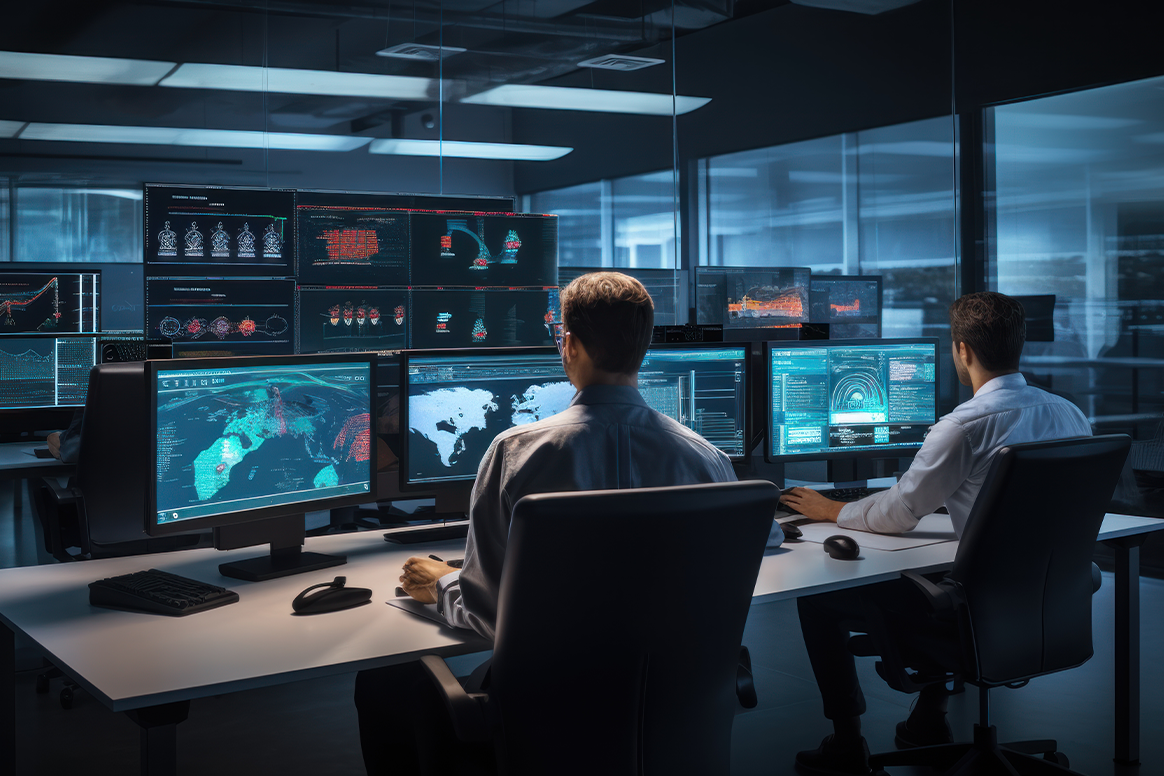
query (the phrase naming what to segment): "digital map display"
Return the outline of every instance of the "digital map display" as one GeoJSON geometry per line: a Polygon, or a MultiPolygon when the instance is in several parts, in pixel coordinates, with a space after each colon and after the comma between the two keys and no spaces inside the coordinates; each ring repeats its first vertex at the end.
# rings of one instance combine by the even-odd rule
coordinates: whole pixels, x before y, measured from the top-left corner
{"type": "Polygon", "coordinates": [[[370,492],[372,377],[369,362],[347,364],[289,365],[196,369],[159,369],[156,381],[156,511],[159,524],[270,506],[313,501],[370,492]]]}
{"type": "Polygon", "coordinates": [[[772,451],[775,455],[807,455],[834,452],[920,447],[929,426],[936,422],[936,349],[932,343],[887,343],[850,345],[840,341],[830,346],[772,347],[770,354],[770,427],[772,451]]]}
{"type": "Polygon", "coordinates": [[[534,422],[554,415],[567,408],[576,391],[566,378],[559,355],[515,356],[441,356],[412,358],[407,365],[407,480],[416,483],[474,479],[481,460],[495,437],[509,428],[534,422]]]}

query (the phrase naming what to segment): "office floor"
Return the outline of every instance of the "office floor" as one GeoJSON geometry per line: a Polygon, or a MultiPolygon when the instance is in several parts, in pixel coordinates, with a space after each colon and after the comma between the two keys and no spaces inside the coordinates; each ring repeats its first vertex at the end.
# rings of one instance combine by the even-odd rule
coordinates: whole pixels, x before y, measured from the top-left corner
{"type": "MultiPolygon", "coordinates": [[[[352,696],[353,676],[341,676],[194,701],[189,719],[179,727],[179,772],[185,776],[272,773],[286,774],[362,774],[352,696]]],[[[1095,776],[1125,776],[1164,773],[1164,736],[1164,665],[1157,645],[1164,642],[1164,580],[1144,579],[1141,586],[1142,628],[1142,767],[1119,767],[1112,762],[1112,577],[1107,573],[1094,603],[1095,657],[1085,666],[1057,677],[1037,679],[1024,689],[993,692],[994,719],[1004,740],[1056,737],[1076,770],[1095,776]]],[[[812,747],[829,731],[811,675],[792,601],[753,606],[744,639],[753,656],[760,705],[736,715],[733,740],[733,775],[744,776],[791,773],[795,751],[812,747]]],[[[71,710],[62,709],[58,701],[59,679],[48,696],[35,694],[35,653],[21,650],[17,656],[29,667],[18,674],[19,774],[102,773],[136,773],[138,768],[138,728],[123,715],[110,712],[93,699],[80,694],[71,710]]],[[[0,568],[43,562],[28,501],[14,509],[12,485],[0,482],[0,568]]],[[[865,733],[874,751],[891,748],[894,724],[907,715],[911,698],[888,689],[875,675],[871,659],[858,661],[870,707],[865,719],[865,733]]],[[[967,737],[977,713],[976,690],[951,699],[950,720],[959,739],[967,737]]],[[[926,771],[895,769],[893,774],[922,774],[926,771]]]]}

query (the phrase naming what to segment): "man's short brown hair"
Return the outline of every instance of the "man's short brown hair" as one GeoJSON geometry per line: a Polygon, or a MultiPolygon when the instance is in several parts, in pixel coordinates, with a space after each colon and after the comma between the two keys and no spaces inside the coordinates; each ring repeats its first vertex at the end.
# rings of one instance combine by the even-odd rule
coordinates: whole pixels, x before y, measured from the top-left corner
{"type": "Polygon", "coordinates": [[[1021,303],[1011,297],[995,292],[978,292],[965,295],[954,301],[949,308],[951,335],[954,345],[964,343],[972,350],[984,369],[993,372],[1018,369],[1019,361],[1026,335],[1025,314],[1021,303]]]}
{"type": "Polygon", "coordinates": [[[597,369],[611,373],[636,374],[651,342],[653,325],[653,300],[638,279],[616,272],[594,272],[577,277],[561,291],[560,298],[563,323],[566,331],[581,342],[597,369]]]}

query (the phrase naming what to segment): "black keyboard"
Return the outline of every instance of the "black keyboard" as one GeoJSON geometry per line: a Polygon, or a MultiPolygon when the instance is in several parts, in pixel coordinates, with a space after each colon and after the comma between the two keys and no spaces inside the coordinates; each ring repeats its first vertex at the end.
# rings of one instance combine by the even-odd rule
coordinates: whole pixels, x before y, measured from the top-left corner
{"type": "Polygon", "coordinates": [[[218,607],[239,601],[239,595],[235,592],[224,588],[155,569],[103,579],[90,583],[90,603],[96,606],[177,616],[181,616],[218,607]]]}
{"type": "MultiPolygon", "coordinates": [[[[816,491],[821,495],[834,501],[847,502],[857,501],[875,493],[887,490],[887,488],[879,487],[870,488],[866,487],[853,487],[851,488],[824,489],[816,491]]],[[[778,510],[792,514],[800,514],[797,510],[787,503],[781,502],[778,510]]],[[[810,520],[803,521],[791,521],[794,526],[810,520]]]]}

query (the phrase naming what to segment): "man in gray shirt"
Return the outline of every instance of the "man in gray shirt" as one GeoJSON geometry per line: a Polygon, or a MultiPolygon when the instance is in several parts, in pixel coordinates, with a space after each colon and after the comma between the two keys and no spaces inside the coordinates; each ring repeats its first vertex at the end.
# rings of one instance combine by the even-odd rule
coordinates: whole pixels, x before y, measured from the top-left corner
{"type": "MultiPolygon", "coordinates": [[[[651,340],[654,304],[640,282],[621,273],[603,272],[580,276],[561,292],[563,330],[557,338],[566,375],[578,392],[567,409],[555,416],[505,431],[496,438],[480,464],[470,503],[470,523],[463,571],[429,558],[411,557],[400,578],[404,590],[421,602],[436,603],[451,626],[471,629],[492,639],[512,508],[520,498],[530,493],[667,486],[736,480],[728,458],[698,434],[647,406],[637,389],[637,374],[651,340]]],[[[451,723],[428,679],[416,664],[363,672],[357,677],[356,698],[365,763],[369,774],[449,772],[457,761],[482,757],[457,743],[451,733],[451,723]]]]}
{"type": "MultiPolygon", "coordinates": [[[[1018,301],[992,291],[965,295],[952,303],[949,310],[954,361],[960,382],[972,388],[975,395],[931,427],[924,444],[902,479],[889,489],[848,504],[832,501],[809,489],[795,488],[781,498],[809,518],[837,523],[840,527],[883,533],[899,533],[914,529],[920,518],[945,505],[960,537],[995,454],[1005,445],[1092,435],[1090,425],[1081,411],[1070,402],[1026,384],[1017,367],[1025,338],[1024,311],[1018,301]]],[[[897,580],[856,591],[842,591],[797,599],[803,635],[824,704],[825,716],[833,722],[834,732],[818,748],[797,754],[798,771],[826,776],[870,774],[867,745],[861,735],[860,717],[866,706],[847,644],[851,630],[860,630],[864,610],[872,603],[911,617],[909,585],[897,580]]],[[[898,746],[941,744],[952,737],[945,717],[947,696],[943,684],[925,687],[909,719],[897,725],[898,746]]]]}

